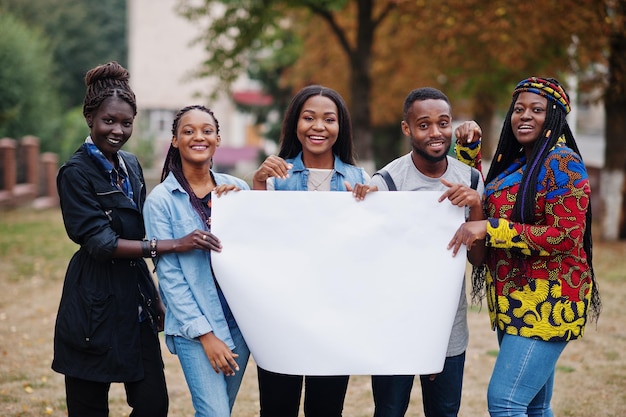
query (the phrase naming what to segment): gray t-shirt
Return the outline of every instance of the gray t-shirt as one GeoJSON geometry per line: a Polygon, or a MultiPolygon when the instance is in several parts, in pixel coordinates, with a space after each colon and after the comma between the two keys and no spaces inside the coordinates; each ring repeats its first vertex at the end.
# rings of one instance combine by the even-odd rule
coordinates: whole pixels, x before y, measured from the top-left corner
{"type": "MultiPolygon", "coordinates": [[[[471,186],[471,168],[448,155],[448,167],[445,173],[439,178],[432,178],[424,175],[415,167],[410,153],[392,161],[383,168],[389,173],[395,184],[398,191],[439,191],[444,192],[447,188],[440,181],[441,177],[452,183],[461,183],[471,186]]],[[[448,357],[462,354],[467,348],[469,337],[469,332],[467,320],[467,301],[465,283],[464,279],[459,303],[446,354],[448,357]]],[[[369,183],[370,187],[376,185],[380,191],[388,191],[389,189],[383,177],[379,175],[373,175],[369,183]]],[[[484,190],[484,184],[479,174],[477,190],[482,196],[484,190]]]]}

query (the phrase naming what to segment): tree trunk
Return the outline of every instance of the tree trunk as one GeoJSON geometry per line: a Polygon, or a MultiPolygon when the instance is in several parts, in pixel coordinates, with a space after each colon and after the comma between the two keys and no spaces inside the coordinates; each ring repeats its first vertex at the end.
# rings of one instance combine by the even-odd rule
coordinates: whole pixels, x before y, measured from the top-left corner
{"type": "Polygon", "coordinates": [[[605,136],[606,140],[605,157],[605,164],[603,177],[610,181],[602,183],[603,191],[602,196],[605,210],[603,223],[602,237],[609,240],[622,239],[626,238],[625,208],[624,204],[625,198],[624,176],[626,172],[626,35],[623,21],[626,17],[626,1],[620,1],[621,10],[614,10],[621,15],[622,22],[614,25],[609,41],[610,52],[609,59],[609,81],[605,95],[605,136]]]}
{"type": "Polygon", "coordinates": [[[359,165],[366,169],[371,175],[374,166],[372,148],[372,132],[370,110],[370,80],[369,71],[365,71],[365,67],[352,65],[353,75],[350,82],[350,97],[351,107],[350,111],[352,120],[355,150],[359,165]]]}
{"type": "Polygon", "coordinates": [[[623,208],[624,200],[623,196],[624,180],[624,170],[604,170],[601,174],[601,198],[603,203],[604,211],[602,219],[602,239],[613,241],[619,239],[620,235],[621,224],[623,224],[623,208]]]}
{"type": "Polygon", "coordinates": [[[474,120],[478,123],[482,130],[481,153],[483,159],[492,160],[499,138],[499,131],[495,131],[493,122],[496,109],[497,101],[495,96],[491,94],[489,88],[479,89],[474,97],[474,120]]]}
{"type": "Polygon", "coordinates": [[[374,167],[372,147],[373,139],[370,102],[371,94],[371,58],[375,25],[372,19],[373,5],[372,0],[360,0],[358,7],[358,25],[355,49],[349,55],[349,59],[351,72],[350,83],[351,116],[352,120],[356,155],[359,163],[369,174],[373,173],[374,167]]]}

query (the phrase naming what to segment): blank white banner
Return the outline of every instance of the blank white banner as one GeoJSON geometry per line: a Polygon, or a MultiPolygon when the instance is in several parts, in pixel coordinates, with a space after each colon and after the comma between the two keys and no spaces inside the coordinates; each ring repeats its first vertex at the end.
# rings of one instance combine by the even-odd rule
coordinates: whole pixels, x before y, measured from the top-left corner
{"type": "Polygon", "coordinates": [[[212,200],[212,231],[223,243],[223,251],[212,255],[213,269],[257,364],[267,370],[280,373],[303,375],[431,374],[442,371],[447,346],[460,295],[466,262],[464,249],[455,258],[446,247],[457,228],[464,220],[464,209],[453,206],[448,200],[437,202],[441,192],[374,192],[359,202],[348,192],[305,192],[239,191],[212,200]]]}

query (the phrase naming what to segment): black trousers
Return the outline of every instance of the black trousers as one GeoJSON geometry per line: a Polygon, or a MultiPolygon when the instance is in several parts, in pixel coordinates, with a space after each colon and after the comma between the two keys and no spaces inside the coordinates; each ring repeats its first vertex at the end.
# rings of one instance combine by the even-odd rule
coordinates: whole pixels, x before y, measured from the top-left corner
{"type": "MultiPolygon", "coordinates": [[[[144,378],[139,381],[124,383],[128,405],[133,409],[129,417],[167,417],[169,403],[160,346],[158,338],[152,330],[148,321],[144,321],[141,325],[141,336],[142,356],[144,371],[144,378]]],[[[110,383],[95,382],[72,377],[65,375],[66,397],[68,417],[108,417],[109,413],[108,398],[110,383]]]]}
{"type": "Polygon", "coordinates": [[[305,386],[304,413],[306,417],[341,417],[348,384],[349,376],[309,376],[277,374],[257,367],[260,397],[260,417],[298,417],[303,381],[305,386]]]}

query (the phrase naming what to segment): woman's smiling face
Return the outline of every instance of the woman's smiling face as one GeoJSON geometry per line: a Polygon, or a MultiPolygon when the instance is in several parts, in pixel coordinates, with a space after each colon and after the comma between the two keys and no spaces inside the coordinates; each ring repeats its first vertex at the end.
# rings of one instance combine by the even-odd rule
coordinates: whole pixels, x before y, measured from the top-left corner
{"type": "Polygon", "coordinates": [[[526,149],[531,149],[542,131],[545,123],[548,100],[546,98],[534,93],[528,92],[523,92],[519,94],[514,106],[511,116],[511,127],[514,135],[518,142],[526,149]]]}
{"type": "Polygon", "coordinates": [[[306,100],[301,109],[297,125],[296,132],[298,139],[302,146],[303,154],[303,158],[307,160],[307,154],[318,156],[325,154],[332,154],[332,147],[336,143],[339,131],[338,112],[337,106],[330,98],[319,95],[315,95],[306,100]]]}
{"type": "Polygon", "coordinates": [[[173,146],[179,149],[182,163],[201,164],[209,163],[220,143],[220,139],[215,121],[211,114],[198,109],[191,109],[181,116],[176,133],[172,140],[173,146]]]}
{"type": "Polygon", "coordinates": [[[90,134],[93,142],[109,161],[114,162],[114,156],[129,139],[133,131],[134,113],[133,109],[129,103],[122,99],[116,96],[111,96],[103,101],[96,111],[86,116],[86,120],[91,129],[90,134]]]}

